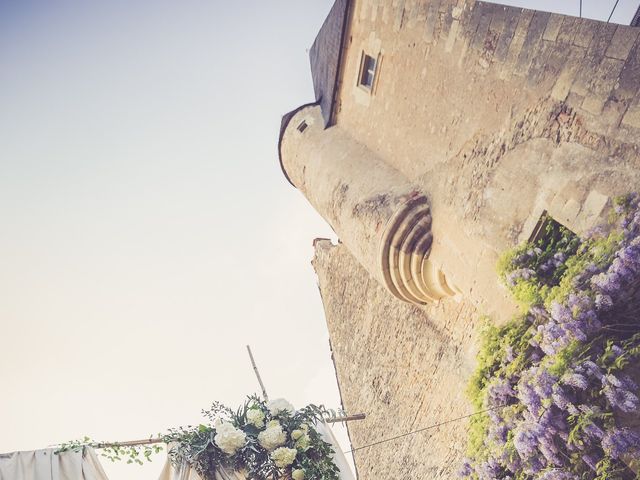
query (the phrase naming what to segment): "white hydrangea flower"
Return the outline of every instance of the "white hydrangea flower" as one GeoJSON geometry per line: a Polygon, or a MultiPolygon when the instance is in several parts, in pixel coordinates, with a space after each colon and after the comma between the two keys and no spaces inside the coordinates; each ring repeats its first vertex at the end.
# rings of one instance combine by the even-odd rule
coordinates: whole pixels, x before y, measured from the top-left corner
{"type": "Polygon", "coordinates": [[[280,398],[279,399],[275,399],[267,403],[267,407],[272,416],[276,416],[282,412],[287,412],[291,414],[295,413],[295,409],[291,403],[284,399],[280,398]]]}
{"type": "Polygon", "coordinates": [[[247,422],[257,427],[258,428],[262,428],[264,425],[265,414],[261,410],[256,408],[248,409],[246,415],[247,418],[247,422]]]}
{"type": "Polygon", "coordinates": [[[297,450],[284,447],[280,447],[275,450],[271,453],[271,457],[275,463],[278,468],[284,468],[292,464],[295,459],[297,454],[297,450]]]}
{"type": "Polygon", "coordinates": [[[225,453],[229,455],[234,455],[236,451],[245,445],[246,441],[246,434],[228,422],[221,422],[216,425],[216,434],[214,438],[214,441],[219,448],[225,453]]]}
{"type": "Polygon", "coordinates": [[[292,472],[292,479],[295,480],[304,480],[305,477],[304,470],[300,469],[294,469],[292,472]]]}
{"type": "Polygon", "coordinates": [[[273,450],[285,444],[287,437],[280,424],[278,421],[270,421],[267,425],[266,429],[258,434],[258,441],[262,447],[269,451],[273,450]]]}

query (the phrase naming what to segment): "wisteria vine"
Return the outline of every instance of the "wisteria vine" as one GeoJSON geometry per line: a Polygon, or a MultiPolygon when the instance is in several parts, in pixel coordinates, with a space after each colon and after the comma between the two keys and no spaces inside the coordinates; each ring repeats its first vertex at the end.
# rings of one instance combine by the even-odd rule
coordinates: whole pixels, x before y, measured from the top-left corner
{"type": "Polygon", "coordinates": [[[495,480],[624,480],[637,478],[640,464],[640,367],[640,197],[636,194],[616,200],[610,223],[597,228],[581,241],[567,229],[548,226],[547,235],[539,241],[520,246],[501,260],[501,277],[523,307],[523,315],[502,328],[486,326],[477,370],[469,386],[469,393],[477,410],[493,409],[486,414],[474,418],[471,425],[469,451],[461,472],[463,478],[495,480]]]}

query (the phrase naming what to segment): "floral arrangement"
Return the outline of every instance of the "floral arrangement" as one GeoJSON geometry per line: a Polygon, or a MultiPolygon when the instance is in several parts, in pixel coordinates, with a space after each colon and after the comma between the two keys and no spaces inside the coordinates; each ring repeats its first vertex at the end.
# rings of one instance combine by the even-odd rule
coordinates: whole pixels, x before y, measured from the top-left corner
{"type": "MultiPolygon", "coordinates": [[[[245,472],[250,479],[261,480],[339,480],[339,470],[332,458],[334,452],[330,444],[324,441],[314,426],[328,418],[336,416],[336,412],[328,410],[321,406],[310,405],[298,410],[283,398],[267,402],[256,396],[250,396],[238,410],[234,411],[218,402],[214,402],[211,408],[202,412],[209,422],[205,424],[172,429],[167,433],[159,436],[157,440],[169,445],[168,454],[173,464],[179,465],[186,461],[204,480],[215,479],[215,473],[222,468],[245,472]]],[[[149,459],[151,454],[160,451],[159,446],[120,446],[116,444],[99,444],[86,438],[82,441],[76,441],[61,445],[58,451],[77,450],[85,446],[103,448],[106,456],[112,460],[128,457],[128,463],[142,463],[141,457],[149,459]]]]}
{"type": "Polygon", "coordinates": [[[526,244],[506,254],[500,262],[500,275],[522,306],[523,314],[502,328],[486,326],[477,370],[470,383],[468,391],[476,409],[487,412],[472,418],[470,431],[468,457],[461,471],[461,477],[475,479],[544,480],[635,479],[640,466],[640,429],[628,427],[640,419],[639,361],[640,357],[640,200],[637,194],[616,200],[610,223],[595,230],[581,241],[564,227],[547,225],[546,237],[538,242],[526,244]]]}

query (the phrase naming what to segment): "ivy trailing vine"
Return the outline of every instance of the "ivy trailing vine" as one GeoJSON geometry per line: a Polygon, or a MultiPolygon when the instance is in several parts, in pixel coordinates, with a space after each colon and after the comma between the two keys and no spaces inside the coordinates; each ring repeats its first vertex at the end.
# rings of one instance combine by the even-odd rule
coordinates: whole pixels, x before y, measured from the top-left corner
{"type": "MultiPolygon", "coordinates": [[[[315,426],[342,413],[327,409],[322,406],[310,405],[296,411],[286,400],[280,399],[268,402],[255,395],[249,397],[237,410],[233,410],[218,402],[214,402],[209,410],[203,410],[203,414],[208,421],[197,426],[178,427],[151,439],[168,445],[168,454],[173,465],[187,464],[206,480],[214,480],[218,471],[222,469],[245,472],[248,478],[256,480],[339,480],[339,470],[333,460],[334,450],[328,442],[324,441],[315,426]]],[[[86,447],[100,448],[103,455],[113,461],[142,464],[144,460],[150,461],[153,454],[164,450],[161,445],[137,445],[105,444],[85,438],[60,445],[56,452],[78,451],[86,447]]]]}
{"type": "Polygon", "coordinates": [[[499,274],[522,307],[522,314],[503,327],[488,325],[484,328],[477,369],[469,384],[468,393],[476,409],[490,411],[472,418],[469,435],[468,457],[461,471],[462,478],[497,480],[626,480],[636,478],[640,463],[640,397],[638,364],[640,357],[640,198],[634,194],[617,200],[609,222],[580,240],[566,228],[546,221],[544,235],[537,241],[523,245],[504,255],[499,264],[499,274]]]}

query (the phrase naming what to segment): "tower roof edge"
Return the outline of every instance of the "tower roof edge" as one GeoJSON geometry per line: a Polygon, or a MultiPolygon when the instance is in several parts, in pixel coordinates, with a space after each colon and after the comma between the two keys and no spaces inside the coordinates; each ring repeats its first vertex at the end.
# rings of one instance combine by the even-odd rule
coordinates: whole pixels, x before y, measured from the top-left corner
{"type": "Polygon", "coordinates": [[[316,101],[321,105],[325,126],[329,126],[332,122],[334,102],[337,90],[345,36],[347,29],[351,0],[336,0],[317,35],[309,53],[312,78],[313,82],[316,101]]]}

